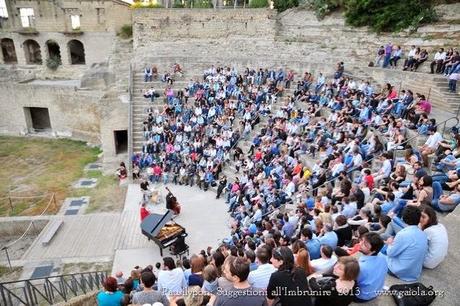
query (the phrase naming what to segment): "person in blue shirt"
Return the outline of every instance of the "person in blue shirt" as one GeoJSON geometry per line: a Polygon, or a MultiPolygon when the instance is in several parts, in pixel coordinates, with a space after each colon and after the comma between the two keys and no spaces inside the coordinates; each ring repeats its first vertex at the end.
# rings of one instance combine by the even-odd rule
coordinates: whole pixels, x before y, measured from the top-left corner
{"type": "Polygon", "coordinates": [[[118,290],[117,280],[113,277],[107,277],[103,285],[104,287],[104,291],[99,292],[96,297],[97,303],[100,306],[121,306],[122,304],[123,299],[124,295],[121,291],[118,290]]]}
{"type": "Polygon", "coordinates": [[[301,240],[304,241],[308,251],[310,255],[311,260],[315,259],[319,259],[321,256],[320,252],[321,244],[317,238],[313,238],[313,233],[311,229],[307,227],[301,230],[301,240]]]}
{"type": "Polygon", "coordinates": [[[390,272],[401,280],[410,282],[415,281],[419,278],[422,270],[424,260],[428,247],[428,242],[426,234],[418,227],[421,215],[421,210],[415,206],[410,205],[405,207],[402,216],[402,220],[408,225],[397,233],[394,239],[391,237],[387,239],[386,243],[388,246],[386,250],[388,267],[390,272]]]}
{"type": "Polygon", "coordinates": [[[328,245],[334,250],[337,246],[338,241],[338,237],[336,233],[334,232],[332,227],[330,224],[326,224],[324,227],[324,235],[321,237],[319,239],[320,244],[323,245],[323,244],[328,245]]]}
{"type": "Polygon", "coordinates": [[[357,285],[359,288],[359,292],[355,298],[356,302],[365,302],[374,299],[383,288],[388,269],[385,255],[380,253],[384,243],[379,234],[372,232],[367,232],[360,240],[360,251],[363,255],[359,259],[360,272],[357,281],[357,285]]]}

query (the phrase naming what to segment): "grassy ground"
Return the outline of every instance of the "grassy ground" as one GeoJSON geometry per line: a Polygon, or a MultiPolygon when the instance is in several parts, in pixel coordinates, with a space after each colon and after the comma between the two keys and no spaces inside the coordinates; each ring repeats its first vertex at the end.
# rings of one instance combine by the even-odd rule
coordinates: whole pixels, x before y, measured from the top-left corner
{"type": "Polygon", "coordinates": [[[11,269],[8,267],[0,265],[0,282],[7,281],[13,281],[18,280],[22,272],[22,267],[14,267],[11,269]]]}
{"type": "Polygon", "coordinates": [[[126,186],[119,186],[119,180],[115,175],[109,176],[105,176],[99,171],[90,171],[84,176],[87,178],[98,178],[97,187],[89,189],[84,188],[80,189],[74,189],[70,196],[73,197],[90,196],[90,201],[89,205],[86,209],[85,213],[122,211],[121,210],[123,206],[127,189],[126,186]]]}
{"type": "Polygon", "coordinates": [[[63,266],[61,274],[66,274],[81,273],[85,272],[104,271],[111,271],[113,263],[114,262],[99,262],[95,263],[76,263],[66,264],[63,266]]]}
{"type": "MultiPolygon", "coordinates": [[[[90,148],[83,142],[61,139],[47,139],[16,137],[2,137],[0,139],[0,181],[0,198],[7,197],[9,193],[13,196],[34,196],[46,193],[55,193],[58,204],[72,192],[71,184],[79,178],[84,177],[84,166],[97,160],[97,156],[100,152],[98,148],[90,148]]],[[[0,199],[0,216],[11,215],[37,215],[47,206],[50,197],[40,199],[16,200],[12,201],[13,210],[12,211],[8,199],[0,199]]],[[[50,208],[50,212],[55,212],[59,210],[59,205],[50,208]]]]}

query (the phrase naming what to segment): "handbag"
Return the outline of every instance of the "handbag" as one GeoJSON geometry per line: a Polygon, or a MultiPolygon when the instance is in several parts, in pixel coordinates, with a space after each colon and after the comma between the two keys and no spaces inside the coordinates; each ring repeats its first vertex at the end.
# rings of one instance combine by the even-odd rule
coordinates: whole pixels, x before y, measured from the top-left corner
{"type": "Polygon", "coordinates": [[[395,302],[399,306],[426,306],[431,304],[434,300],[436,296],[432,286],[426,287],[422,283],[418,283],[406,284],[400,284],[392,285],[389,289],[395,302]]]}

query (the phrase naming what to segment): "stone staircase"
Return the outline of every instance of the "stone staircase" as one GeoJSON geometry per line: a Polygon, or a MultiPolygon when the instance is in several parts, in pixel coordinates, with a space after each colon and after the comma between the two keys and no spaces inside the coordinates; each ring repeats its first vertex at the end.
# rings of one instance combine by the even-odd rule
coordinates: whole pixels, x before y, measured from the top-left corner
{"type": "Polygon", "coordinates": [[[119,92],[127,92],[128,87],[129,71],[129,64],[131,60],[133,52],[133,44],[132,39],[125,40],[117,37],[113,45],[113,49],[109,58],[109,69],[114,73],[116,77],[115,86],[119,92]]]}
{"type": "Polygon", "coordinates": [[[416,93],[424,94],[432,103],[433,107],[433,112],[440,112],[452,115],[457,113],[460,106],[460,93],[452,93],[448,91],[448,78],[438,74],[432,74],[424,72],[418,72],[402,71],[400,67],[396,69],[387,69],[376,67],[353,66],[350,70],[352,75],[356,76],[359,80],[363,76],[375,85],[380,87],[386,83],[390,83],[396,86],[397,90],[409,89],[416,93]]]}

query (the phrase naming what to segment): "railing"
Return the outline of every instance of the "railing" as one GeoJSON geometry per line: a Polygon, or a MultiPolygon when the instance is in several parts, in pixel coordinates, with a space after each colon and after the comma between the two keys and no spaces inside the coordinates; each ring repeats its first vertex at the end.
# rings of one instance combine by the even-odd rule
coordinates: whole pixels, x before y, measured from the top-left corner
{"type": "MultiPolygon", "coordinates": [[[[30,230],[34,228],[34,221],[32,220],[24,232],[20,237],[4,246],[0,249],[0,251],[4,251],[6,256],[7,260],[10,270],[12,269],[10,258],[8,251],[9,248],[25,237],[30,230]]],[[[53,203],[55,208],[57,206],[55,193],[52,193],[49,201],[47,205],[44,210],[43,210],[39,216],[39,217],[44,215],[46,211],[50,208],[53,203]]],[[[13,197],[9,196],[1,199],[8,199],[10,205],[12,210],[14,209],[12,203],[12,199],[22,199],[39,198],[37,197],[13,197]]],[[[43,198],[34,204],[46,198],[48,194],[45,194],[39,197],[43,198]]]]}
{"type": "Polygon", "coordinates": [[[67,301],[71,298],[95,290],[100,289],[108,274],[106,271],[97,271],[95,272],[90,272],[70,274],[23,280],[6,282],[0,283],[0,305],[8,306],[25,305],[52,305],[61,301],[67,301]]]}
{"type": "Polygon", "coordinates": [[[128,175],[130,182],[132,179],[132,161],[131,161],[133,154],[133,93],[134,87],[133,83],[134,77],[134,71],[133,66],[134,65],[130,64],[129,73],[129,77],[128,96],[129,102],[128,125],[128,175]]]}

